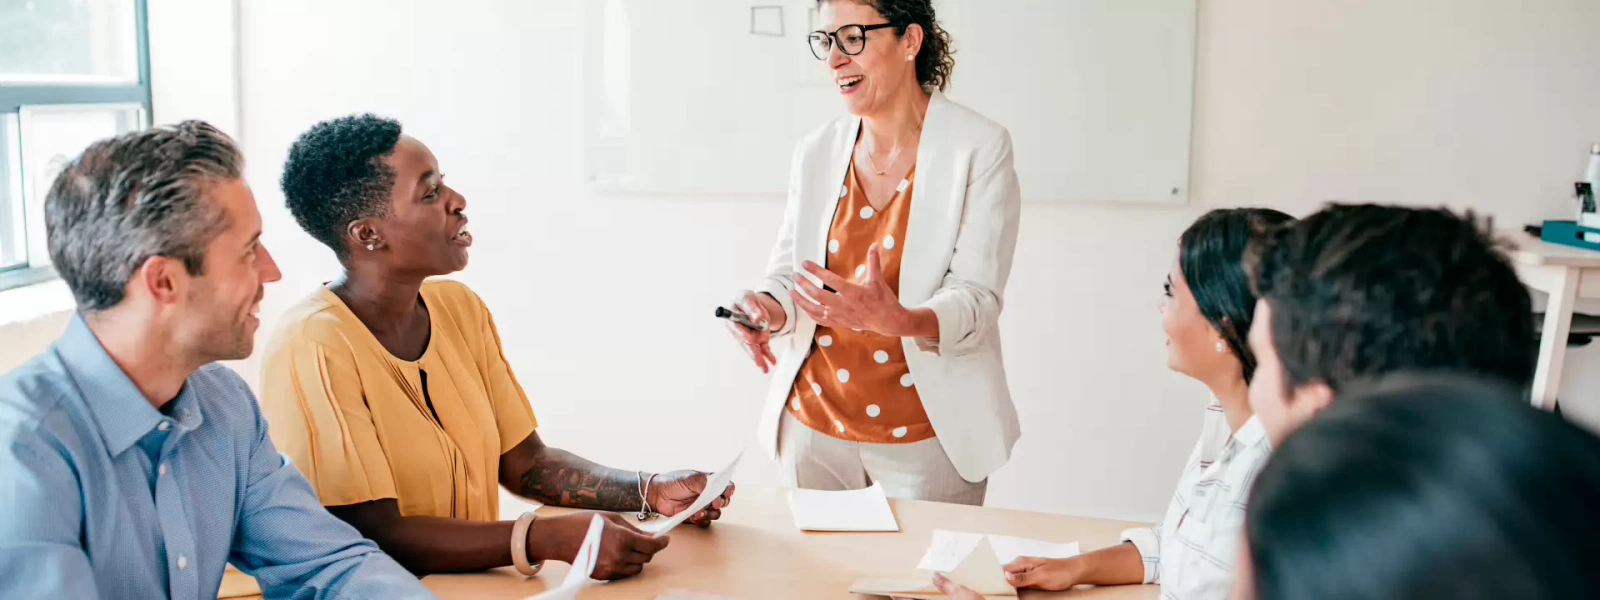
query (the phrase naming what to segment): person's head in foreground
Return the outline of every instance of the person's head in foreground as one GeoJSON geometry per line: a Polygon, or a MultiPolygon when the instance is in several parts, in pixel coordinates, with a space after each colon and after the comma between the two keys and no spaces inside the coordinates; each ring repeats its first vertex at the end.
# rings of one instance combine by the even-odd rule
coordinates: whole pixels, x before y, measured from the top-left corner
{"type": "Polygon", "coordinates": [[[1241,569],[1243,595],[1264,599],[1396,600],[1420,598],[1481,599],[1555,599],[1593,596],[1593,566],[1600,562],[1600,510],[1600,439],[1552,414],[1533,408],[1522,391],[1497,380],[1436,375],[1391,377],[1343,392],[1339,401],[1286,439],[1260,474],[1250,496],[1247,523],[1250,568],[1241,569]]]}
{"type": "Polygon", "coordinates": [[[1532,380],[1537,343],[1529,295],[1484,224],[1441,208],[1425,209],[1370,205],[1332,205],[1260,240],[1248,253],[1247,266],[1257,296],[1256,320],[1248,338],[1259,362],[1249,402],[1275,444],[1330,404],[1345,385],[1360,379],[1401,371],[1453,370],[1497,379],[1522,387],[1532,380]]]}
{"type": "Polygon", "coordinates": [[[243,159],[232,139],[207,123],[190,121],[96,142],[65,167],[48,192],[45,210],[49,252],[55,269],[72,292],[86,321],[147,337],[189,370],[214,361],[243,359],[251,355],[264,286],[282,276],[269,253],[260,245],[261,219],[252,193],[242,177],[243,159]]]}
{"type": "Polygon", "coordinates": [[[1231,208],[1210,211],[1201,217],[1180,235],[1177,257],[1164,285],[1164,300],[1161,306],[1161,322],[1166,338],[1168,368],[1200,381],[1216,392],[1243,391],[1255,372],[1256,360],[1247,343],[1247,333],[1251,329],[1256,301],[1243,265],[1243,256],[1248,245],[1274,227],[1293,220],[1290,215],[1272,209],[1250,208],[1231,208]]]}

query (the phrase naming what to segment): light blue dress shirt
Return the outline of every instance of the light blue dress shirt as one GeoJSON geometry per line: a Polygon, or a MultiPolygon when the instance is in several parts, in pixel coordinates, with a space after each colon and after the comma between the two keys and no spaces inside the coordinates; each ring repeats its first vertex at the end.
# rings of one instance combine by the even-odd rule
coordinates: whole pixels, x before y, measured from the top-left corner
{"type": "Polygon", "coordinates": [[[206,366],[188,378],[179,396],[157,412],[106,352],[80,317],[74,317],[65,335],[44,354],[0,378],[0,598],[136,598],[215,599],[228,562],[257,578],[267,598],[433,598],[420,582],[349,525],[327,513],[300,472],[274,449],[253,394],[234,372],[219,365],[206,366]]]}

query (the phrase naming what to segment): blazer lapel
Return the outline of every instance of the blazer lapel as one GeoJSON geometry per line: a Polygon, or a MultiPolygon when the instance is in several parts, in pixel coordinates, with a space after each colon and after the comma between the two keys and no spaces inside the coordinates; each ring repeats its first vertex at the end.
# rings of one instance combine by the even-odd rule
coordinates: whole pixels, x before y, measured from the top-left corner
{"type": "Polygon", "coordinates": [[[944,232],[949,226],[953,210],[955,219],[959,224],[961,197],[952,197],[952,192],[965,189],[950,179],[958,173],[953,145],[947,123],[946,100],[942,93],[935,92],[930,100],[918,146],[916,183],[911,205],[900,275],[900,301],[905,306],[917,306],[928,300],[941,283],[953,242],[944,232]]]}
{"type": "MultiPolygon", "coordinates": [[[[811,260],[820,265],[826,265],[826,250],[832,223],[842,197],[840,193],[845,185],[844,178],[847,174],[861,122],[861,118],[853,117],[848,127],[839,128],[842,136],[828,142],[830,146],[828,157],[820,166],[818,176],[825,178],[814,182],[812,189],[821,190],[826,197],[815,205],[823,212],[809,221],[817,227],[810,239],[815,242],[810,252],[800,256],[801,260],[811,260]]],[[[801,265],[796,264],[797,271],[801,265]]]]}

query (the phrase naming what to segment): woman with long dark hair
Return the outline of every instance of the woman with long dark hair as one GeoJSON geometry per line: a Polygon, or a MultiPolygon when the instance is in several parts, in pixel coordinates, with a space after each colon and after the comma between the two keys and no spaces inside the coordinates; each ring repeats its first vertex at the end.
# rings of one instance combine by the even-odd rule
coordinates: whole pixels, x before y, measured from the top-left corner
{"type": "MultiPolygon", "coordinates": [[[[1271,451],[1259,421],[1254,418],[1248,400],[1249,383],[1255,372],[1256,359],[1246,342],[1256,304],[1242,261],[1247,246],[1271,228],[1293,219],[1276,209],[1216,209],[1199,218],[1179,238],[1177,257],[1165,283],[1160,322],[1167,336],[1168,367],[1206,385],[1212,396],[1205,413],[1202,435],[1189,457],[1163,521],[1155,526],[1124,531],[1119,545],[1067,559],[1021,558],[1006,566],[1008,580],[1016,587],[1064,591],[1080,584],[1105,585],[1160,583],[1165,598],[1224,598],[1233,579],[1229,566],[1236,559],[1248,483],[1271,451]]],[[[954,598],[978,598],[976,594],[941,578],[935,583],[954,598]]]]}

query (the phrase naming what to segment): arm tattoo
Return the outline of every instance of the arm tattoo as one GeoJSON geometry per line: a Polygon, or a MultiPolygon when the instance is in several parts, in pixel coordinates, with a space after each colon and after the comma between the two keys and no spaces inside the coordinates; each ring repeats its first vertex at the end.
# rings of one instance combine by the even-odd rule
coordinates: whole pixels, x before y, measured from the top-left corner
{"type": "Polygon", "coordinates": [[[522,475],[520,492],[523,496],[555,506],[595,510],[620,511],[636,511],[641,509],[637,473],[600,466],[563,450],[545,447],[541,450],[530,468],[522,475]]]}

